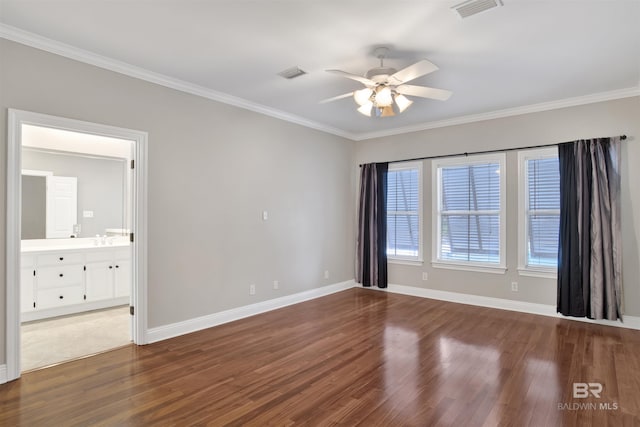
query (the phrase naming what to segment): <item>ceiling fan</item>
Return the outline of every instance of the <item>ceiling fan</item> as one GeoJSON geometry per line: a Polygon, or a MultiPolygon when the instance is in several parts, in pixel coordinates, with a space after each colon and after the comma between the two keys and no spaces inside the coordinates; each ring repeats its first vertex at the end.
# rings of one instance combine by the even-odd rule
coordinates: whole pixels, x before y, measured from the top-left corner
{"type": "Polygon", "coordinates": [[[321,103],[326,103],[352,96],[359,107],[357,111],[366,116],[387,117],[395,115],[394,106],[400,114],[404,111],[414,102],[405,96],[406,95],[445,101],[452,95],[452,91],[421,86],[404,84],[417,78],[438,70],[437,66],[426,60],[422,60],[398,71],[396,69],[384,66],[384,59],[390,50],[386,47],[377,47],[374,52],[375,56],[380,60],[380,66],[367,71],[364,77],[339,70],[325,70],[328,72],[354,80],[364,84],[365,88],[323,100],[321,103]]]}

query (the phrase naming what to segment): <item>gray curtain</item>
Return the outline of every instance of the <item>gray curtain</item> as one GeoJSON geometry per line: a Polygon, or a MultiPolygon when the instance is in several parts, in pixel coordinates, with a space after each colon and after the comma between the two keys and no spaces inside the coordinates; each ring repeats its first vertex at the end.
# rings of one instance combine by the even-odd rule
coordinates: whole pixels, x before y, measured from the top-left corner
{"type": "Polygon", "coordinates": [[[386,213],[386,200],[388,163],[372,163],[361,166],[357,245],[356,264],[356,281],[366,287],[375,286],[382,288],[387,288],[387,266],[386,243],[387,234],[386,213]]]}
{"type": "Polygon", "coordinates": [[[559,231],[557,311],[568,316],[615,320],[621,318],[621,275],[622,269],[620,210],[620,139],[616,137],[576,141],[559,145],[560,183],[560,226],[559,231]]]}

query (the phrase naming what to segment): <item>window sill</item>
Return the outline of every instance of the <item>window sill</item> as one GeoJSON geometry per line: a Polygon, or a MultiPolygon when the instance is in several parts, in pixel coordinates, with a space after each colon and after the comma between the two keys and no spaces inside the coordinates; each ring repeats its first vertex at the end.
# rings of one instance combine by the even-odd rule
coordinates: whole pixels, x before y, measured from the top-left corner
{"type": "Polygon", "coordinates": [[[553,279],[557,279],[557,272],[554,270],[538,269],[522,267],[518,267],[518,274],[521,276],[535,277],[542,278],[553,279]]]}
{"type": "Polygon", "coordinates": [[[432,265],[434,268],[438,268],[454,270],[478,272],[496,274],[505,274],[507,269],[503,266],[489,266],[469,264],[450,263],[439,261],[432,261],[432,265]]]}
{"type": "Polygon", "coordinates": [[[423,260],[399,259],[401,258],[387,258],[387,262],[390,264],[406,265],[415,266],[421,266],[424,264],[423,260]]]}

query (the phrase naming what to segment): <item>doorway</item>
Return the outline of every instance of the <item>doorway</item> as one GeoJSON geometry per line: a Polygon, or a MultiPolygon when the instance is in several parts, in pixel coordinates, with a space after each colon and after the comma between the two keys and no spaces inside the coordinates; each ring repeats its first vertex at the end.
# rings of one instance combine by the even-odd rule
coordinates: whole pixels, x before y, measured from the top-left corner
{"type": "MultiPolygon", "coordinates": [[[[107,325],[114,321],[129,330],[115,338],[140,344],[146,344],[146,133],[132,130],[17,110],[9,110],[8,136],[7,218],[7,380],[17,379],[22,371],[21,323],[31,338],[54,328],[73,331],[72,338],[76,343],[91,344],[100,335],[95,326],[103,321],[107,325]],[[39,217],[36,207],[44,205],[46,214],[39,217]],[[98,170],[110,175],[96,176],[98,170]],[[46,194],[44,201],[40,200],[43,190],[46,194]],[[83,324],[89,325],[87,331],[83,332],[83,324]]],[[[75,348],[71,358],[101,352],[101,346],[84,349],[74,345],[60,348],[75,348]]]]}

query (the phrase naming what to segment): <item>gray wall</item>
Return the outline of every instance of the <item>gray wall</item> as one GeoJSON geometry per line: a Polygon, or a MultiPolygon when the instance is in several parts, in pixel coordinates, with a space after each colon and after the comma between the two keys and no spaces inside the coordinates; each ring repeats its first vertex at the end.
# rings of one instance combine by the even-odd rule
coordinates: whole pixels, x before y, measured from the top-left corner
{"type": "Polygon", "coordinates": [[[46,238],[46,177],[42,176],[36,176],[22,175],[22,198],[21,239],[42,239],[46,238]]]}
{"type": "MultiPolygon", "coordinates": [[[[352,178],[353,142],[286,122],[159,86],[0,39],[0,108],[0,144],[6,147],[6,108],[14,108],[140,130],[149,132],[149,217],[148,276],[149,296],[149,327],[155,327],[351,279],[354,275],[354,196],[352,178]],[[249,286],[256,283],[257,295],[249,296],[249,286]],[[280,290],[272,290],[272,280],[280,280],[280,290]],[[263,223],[261,216],[263,210],[269,211],[269,220],[263,223]],[[330,270],[330,279],[323,279],[324,270],[330,270]]],[[[5,294],[3,290],[0,294],[0,364],[5,362],[5,294]]],[[[0,176],[0,224],[6,223],[6,177],[3,172],[0,176]]],[[[0,284],[5,282],[5,245],[0,245],[0,284]]],[[[0,170],[6,170],[6,148],[0,151],[0,170]]],[[[0,241],[5,242],[5,229],[0,228],[0,241]]]]}
{"type": "Polygon", "coordinates": [[[127,162],[122,159],[113,159],[89,157],[73,154],[54,153],[24,148],[22,152],[22,169],[52,171],[54,176],[77,177],[77,199],[78,205],[77,220],[81,227],[81,231],[78,237],[91,237],[97,234],[104,235],[106,228],[124,228],[124,183],[127,171],[127,162]],[[93,211],[93,218],[83,218],[83,210],[93,211]]]}
{"type": "MultiPolygon", "coordinates": [[[[629,138],[622,146],[622,221],[623,243],[623,285],[626,314],[638,316],[640,312],[640,259],[638,245],[640,238],[640,176],[640,144],[637,139],[640,134],[640,97],[635,97],[613,101],[454,126],[365,141],[357,143],[354,171],[360,163],[395,160],[425,156],[453,154],[483,150],[529,146],[570,141],[577,139],[626,134],[629,138]]],[[[507,271],[505,275],[437,269],[431,266],[431,237],[432,231],[431,213],[432,196],[431,161],[424,161],[424,266],[389,264],[389,279],[391,283],[469,294],[555,305],[556,299],[556,280],[521,276],[517,273],[517,218],[518,202],[517,194],[518,176],[517,151],[507,153],[507,271]],[[519,282],[519,292],[511,292],[511,281],[519,282]],[[422,271],[428,272],[428,281],[422,281],[422,271]]]]}

